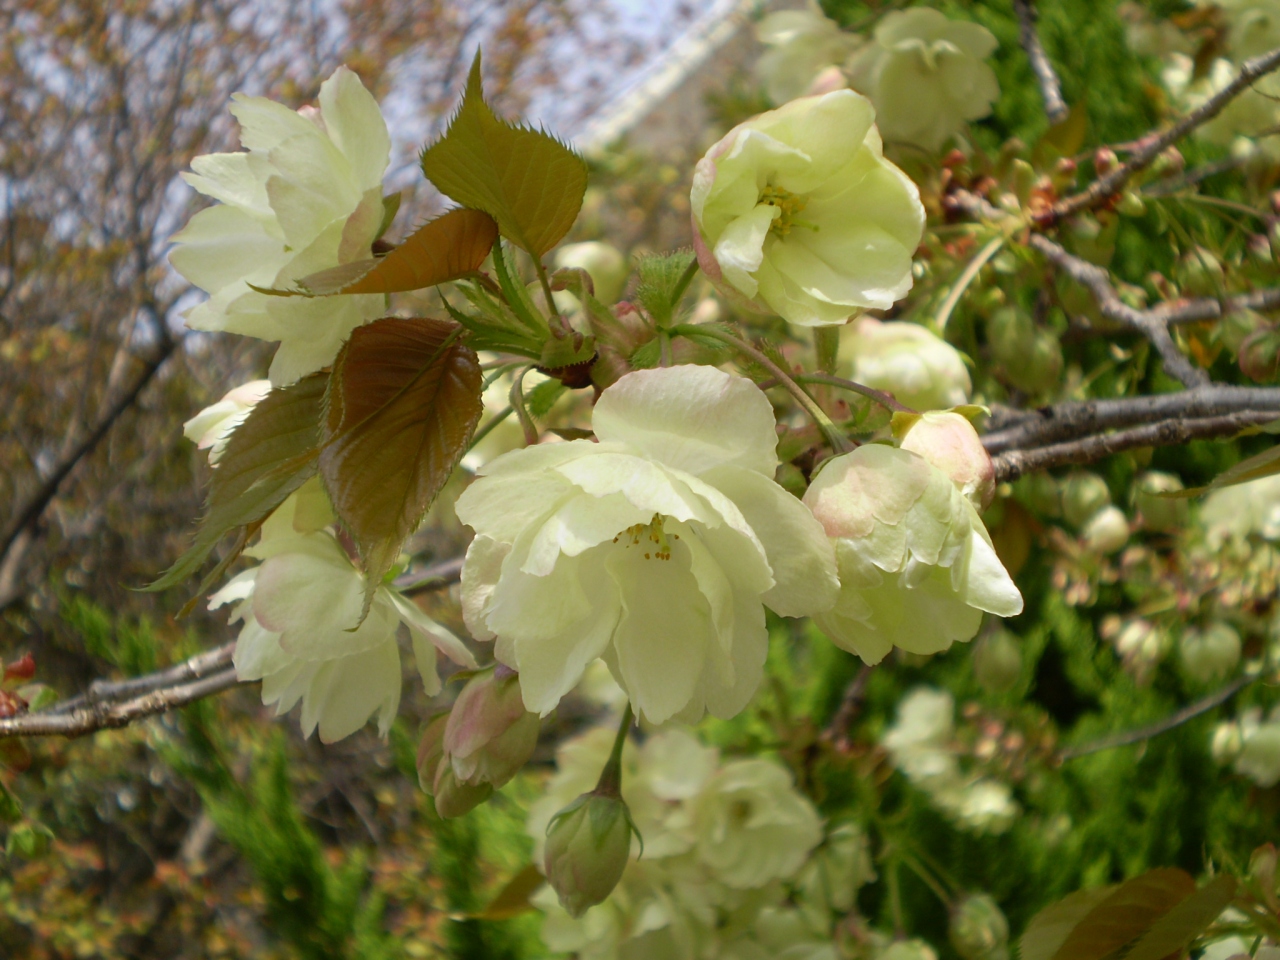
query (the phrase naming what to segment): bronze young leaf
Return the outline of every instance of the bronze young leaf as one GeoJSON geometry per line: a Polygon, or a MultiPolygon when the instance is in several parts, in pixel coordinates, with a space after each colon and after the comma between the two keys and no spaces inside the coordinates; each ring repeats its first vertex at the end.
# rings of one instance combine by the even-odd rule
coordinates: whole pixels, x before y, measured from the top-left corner
{"type": "Polygon", "coordinates": [[[386,318],[355,330],[335,361],[325,410],[320,472],[336,512],[356,542],[367,578],[366,602],[395,561],[405,540],[413,533],[464,451],[482,411],[480,365],[474,351],[457,339],[463,328],[447,320],[386,318]]]}

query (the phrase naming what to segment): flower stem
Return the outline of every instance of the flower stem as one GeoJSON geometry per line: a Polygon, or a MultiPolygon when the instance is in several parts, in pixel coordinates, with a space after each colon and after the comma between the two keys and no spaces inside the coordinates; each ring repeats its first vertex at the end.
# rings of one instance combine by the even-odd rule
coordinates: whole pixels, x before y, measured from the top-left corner
{"type": "Polygon", "coordinates": [[[892,395],[850,380],[826,374],[796,374],[795,379],[801,383],[814,383],[825,384],[860,394],[883,406],[891,411],[913,413],[917,411],[897,401],[892,395]]]}
{"type": "Polygon", "coordinates": [[[699,262],[695,257],[685,269],[671,295],[670,308],[671,314],[674,318],[675,311],[699,269],[699,262]]]}
{"type": "Polygon", "coordinates": [[[728,344],[763,367],[777,379],[790,393],[821,430],[837,455],[850,451],[854,447],[816,402],[796,381],[791,375],[776,364],[760,350],[748,342],[728,332],[709,325],[695,325],[681,324],[670,329],[673,334],[696,337],[709,337],[728,344]]]}
{"type": "Polygon", "coordinates": [[[554,318],[559,319],[560,315],[551,290],[547,272],[540,258],[535,256],[533,260],[538,279],[542,288],[544,296],[546,300],[549,313],[554,318]]]}
{"type": "Polygon", "coordinates": [[[510,405],[515,412],[523,430],[526,445],[536,445],[539,440],[539,433],[527,409],[524,398],[522,384],[524,376],[531,370],[532,366],[526,366],[515,374],[509,395],[510,405]]]}
{"type": "Polygon", "coordinates": [[[474,433],[471,441],[468,446],[467,450],[470,451],[477,445],[495,428],[514,412],[514,406],[508,406],[493,417],[482,427],[474,433]]]}
{"type": "Polygon", "coordinates": [[[622,753],[634,716],[630,702],[628,702],[624,710],[609,758],[603,770],[593,793],[600,796],[619,797],[622,777],[621,764],[622,753]]]}
{"type": "Polygon", "coordinates": [[[814,339],[817,355],[818,369],[825,374],[832,375],[836,374],[840,337],[839,328],[832,326],[820,326],[814,328],[814,339]]]}

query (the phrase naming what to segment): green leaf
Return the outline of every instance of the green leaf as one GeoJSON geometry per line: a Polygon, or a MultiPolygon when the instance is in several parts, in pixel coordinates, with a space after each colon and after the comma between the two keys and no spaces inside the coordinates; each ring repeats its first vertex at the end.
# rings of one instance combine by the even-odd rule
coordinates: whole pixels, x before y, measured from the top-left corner
{"type": "Polygon", "coordinates": [[[1053,955],[1052,960],[1102,960],[1146,934],[1159,919],[1195,892],[1195,882],[1188,873],[1176,868],[1157,868],[1126,881],[1095,906],[1072,928],[1060,947],[1053,955]]]}
{"type": "Polygon", "coordinates": [[[1039,911],[1028,924],[1019,942],[1019,952],[1021,960],[1051,960],[1057,953],[1071,932],[1090,911],[1114,891],[1114,885],[1095,889],[1077,891],[1039,911]]]}
{"type": "Polygon", "coordinates": [[[1070,110],[1066,118],[1048,129],[1033,148],[1033,166],[1043,167],[1062,157],[1070,157],[1080,152],[1086,141],[1088,130],[1088,120],[1086,100],[1083,96],[1070,110]]]}
{"type": "Polygon", "coordinates": [[[545,878],[535,865],[529,864],[515,874],[495,897],[482,911],[470,915],[473,919],[490,920],[504,920],[534,909],[529,898],[546,883],[545,878]]]}
{"type": "Polygon", "coordinates": [[[457,279],[477,270],[487,256],[497,237],[497,226],[488,214],[476,210],[456,209],[428,222],[385,256],[341,265],[303,278],[298,284],[311,295],[390,293],[421,289],[457,279]]]}
{"type": "Polygon", "coordinates": [[[1198,935],[1214,922],[1231,901],[1237,888],[1237,881],[1233,876],[1221,874],[1181,902],[1156,922],[1151,928],[1125,955],[1125,960],[1159,960],[1181,952],[1198,935]]]}
{"type": "Polygon", "coordinates": [[[1206,486],[1180,491],[1173,491],[1169,496],[1176,498],[1183,498],[1195,496],[1207,492],[1252,481],[1280,473],[1280,444],[1239,462],[1218,476],[1206,486]]]}
{"type": "Polygon", "coordinates": [[[366,611],[374,591],[397,559],[404,541],[413,533],[464,451],[482,411],[480,364],[473,349],[457,341],[462,328],[449,320],[388,318],[357,328],[336,358],[326,402],[320,472],[336,513],[357,543],[367,580],[366,611]]]}
{"type": "Polygon", "coordinates": [[[495,115],[483,99],[480,55],[477,51],[461,105],[443,137],[424,151],[420,160],[424,174],[441,192],[464,206],[486,211],[497,220],[501,234],[535,257],[543,256],[567,233],[578,215],[587,182],[587,165],[577,154],[549,134],[506,122],[495,115]]]}
{"type": "Polygon", "coordinates": [[[674,253],[641,257],[637,263],[639,279],[633,299],[640,304],[659,326],[669,326],[674,323],[678,302],[687,287],[686,273],[695,261],[695,255],[690,251],[678,251],[674,253]]]}
{"type": "Polygon", "coordinates": [[[14,823],[22,818],[22,807],[20,803],[4,783],[3,779],[0,779],[0,822],[14,823]]]}
{"type": "MultiPolygon", "coordinates": [[[[316,472],[319,449],[321,409],[329,375],[319,372],[286,387],[272,390],[232,433],[212,477],[206,512],[194,543],[159,579],[141,589],[151,592],[167,589],[192,576],[226,534],[241,528],[238,548],[242,548],[249,533],[316,472]]],[[[234,559],[239,549],[233,551],[205,580],[200,591],[234,559]]]]}

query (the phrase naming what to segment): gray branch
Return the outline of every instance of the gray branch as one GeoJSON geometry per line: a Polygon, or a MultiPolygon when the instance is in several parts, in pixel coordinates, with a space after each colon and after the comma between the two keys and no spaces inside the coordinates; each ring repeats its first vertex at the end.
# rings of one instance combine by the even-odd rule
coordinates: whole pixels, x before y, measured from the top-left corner
{"type": "Polygon", "coordinates": [[[1109,430],[1172,420],[1195,420],[1252,412],[1265,413],[1273,419],[1280,419],[1280,388],[1209,385],[1175,393],[1148,396],[1068,402],[1021,413],[1002,413],[992,420],[996,427],[982,437],[986,450],[994,456],[1010,451],[1029,451],[1037,447],[1083,438],[1109,430]]]}
{"type": "Polygon", "coordinates": [[[1054,222],[1075,213],[1101,205],[1120,191],[1132,177],[1150,165],[1162,152],[1192,131],[1215,117],[1236,97],[1251,86],[1255,81],[1280,67],[1280,47],[1243,63],[1237,77],[1224,88],[1163,132],[1144,137],[1126,162],[1093,182],[1084,190],[1057,203],[1050,212],[1048,220],[1054,222]]]}
{"type": "Polygon", "coordinates": [[[1240,412],[1213,417],[1174,419],[1026,450],[1010,450],[993,457],[997,482],[1011,481],[1027,473],[1064,466],[1091,463],[1126,450],[1146,447],[1180,445],[1199,439],[1214,439],[1232,436],[1249,427],[1261,425],[1278,419],[1275,410],[1245,410],[1240,412]]]}
{"type": "MultiPolygon", "coordinates": [[[[11,736],[54,736],[77,737],[104,729],[118,728],[153,715],[181,707],[208,696],[222,692],[240,683],[231,664],[236,643],[231,642],[198,654],[175,666],[123,681],[94,681],[86,693],[54,705],[47,710],[0,719],[0,738],[11,736]]],[[[407,595],[442,589],[460,578],[462,558],[453,558],[400,578],[396,583],[407,595]]]]}
{"type": "Polygon", "coordinates": [[[1037,14],[1029,0],[1014,0],[1014,7],[1020,24],[1020,40],[1029,60],[1032,71],[1036,78],[1044,103],[1046,114],[1052,124],[1058,124],[1066,119],[1070,111],[1062,95],[1060,81],[1047,56],[1036,29],[1037,14]]]}

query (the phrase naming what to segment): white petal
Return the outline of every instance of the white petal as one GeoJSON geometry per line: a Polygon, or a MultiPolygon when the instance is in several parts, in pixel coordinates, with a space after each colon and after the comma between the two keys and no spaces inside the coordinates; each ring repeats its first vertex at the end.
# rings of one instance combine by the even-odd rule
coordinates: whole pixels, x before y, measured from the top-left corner
{"type": "Polygon", "coordinates": [[[362,728],[373,713],[378,712],[379,734],[385,736],[397,712],[400,698],[401,677],[399,653],[395,642],[381,644],[361,654],[326,663],[318,671],[304,699],[302,721],[304,729],[317,722],[322,743],[331,743],[344,738],[362,728]]]}
{"type": "Polygon", "coordinates": [[[492,641],[495,637],[485,622],[485,612],[500,576],[503,562],[510,551],[510,544],[497,541],[479,534],[472,541],[468,548],[461,574],[461,603],[464,620],[473,637],[480,641],[492,641]]]}
{"type": "Polygon", "coordinates": [[[748,380],[708,366],[681,365],[669,368],[637,371],[623,377],[601,395],[593,415],[593,428],[601,441],[620,441],[664,464],[695,475],[720,464],[732,463],[771,477],[777,468],[775,423],[772,406],[762,392],[748,380]]]}
{"type": "Polygon", "coordinates": [[[753,275],[759,268],[764,258],[764,243],[774,220],[783,214],[779,207],[761,203],[729,223],[721,234],[714,247],[714,256],[722,271],[724,279],[748,298],[755,297],[759,285],[753,275]]]}
{"type": "Polygon", "coordinates": [[[469,669],[475,669],[477,665],[475,659],[460,639],[425,613],[414,601],[387,587],[381,587],[376,602],[389,602],[408,629],[415,645],[415,651],[420,642],[432,645],[458,664],[469,669]]]}
{"type": "Polygon", "coordinates": [[[978,609],[1003,617],[1017,616],[1023,609],[1023,598],[986,537],[976,529],[971,534],[969,542],[968,575],[962,595],[968,604],[978,609]]]}
{"type": "Polygon", "coordinates": [[[331,77],[322,84],[318,98],[327,133],[349,162],[356,181],[362,189],[380,187],[389,159],[391,145],[386,125],[376,100],[363,85],[358,76],[345,67],[339,67],[331,77]]]}
{"type": "Polygon", "coordinates": [[[839,587],[833,548],[822,527],[805,505],[772,480],[742,468],[727,466],[708,473],[704,478],[734,501],[762,544],[775,584],[760,599],[780,615],[794,617],[810,615],[828,609],[834,604],[839,587]]]}
{"type": "Polygon", "coordinates": [[[600,497],[580,494],[566,500],[561,507],[538,527],[522,570],[537,577],[551,573],[561,555],[574,557],[599,544],[611,540],[633,525],[648,524],[654,511],[638,507],[620,493],[600,497]]]}
{"type": "Polygon", "coordinates": [[[691,574],[688,550],[675,542],[669,560],[645,559],[638,550],[614,550],[605,563],[620,593],[623,611],[614,634],[614,647],[624,689],[628,692],[636,712],[652,723],[661,724],[687,705],[704,670],[708,645],[717,644],[710,608],[691,574]]]}

